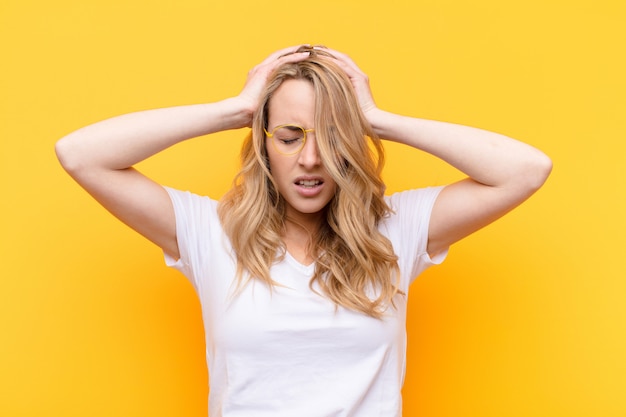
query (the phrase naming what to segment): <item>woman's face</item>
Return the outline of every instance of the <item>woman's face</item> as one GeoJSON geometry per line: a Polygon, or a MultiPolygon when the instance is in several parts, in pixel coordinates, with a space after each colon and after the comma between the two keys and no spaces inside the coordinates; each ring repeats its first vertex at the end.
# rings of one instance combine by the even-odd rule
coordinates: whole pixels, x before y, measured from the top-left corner
{"type": "MultiPolygon", "coordinates": [[[[316,133],[313,131],[306,134],[306,140],[301,151],[293,155],[285,155],[278,152],[271,142],[274,139],[267,137],[265,145],[269,159],[270,169],[278,187],[278,191],[285,201],[287,217],[304,222],[313,218],[317,218],[325,207],[335,194],[336,184],[323,167],[318,150],[316,133]]],[[[314,129],[315,121],[315,92],[310,82],[303,80],[287,80],[275,91],[268,105],[268,131],[272,132],[275,127],[286,124],[297,125],[306,129],[314,129]]]]}

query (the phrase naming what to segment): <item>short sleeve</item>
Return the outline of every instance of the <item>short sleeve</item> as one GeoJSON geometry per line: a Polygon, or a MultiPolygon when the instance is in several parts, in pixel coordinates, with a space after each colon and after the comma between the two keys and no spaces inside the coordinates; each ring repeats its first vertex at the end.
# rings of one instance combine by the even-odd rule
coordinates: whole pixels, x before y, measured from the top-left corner
{"type": "Polygon", "coordinates": [[[197,195],[187,191],[181,191],[165,187],[173,204],[176,221],[176,234],[180,257],[177,260],[164,253],[166,265],[178,270],[184,274],[191,282],[197,292],[201,284],[200,273],[205,268],[210,256],[209,244],[212,227],[217,218],[217,202],[207,197],[197,195]]]}
{"type": "Polygon", "coordinates": [[[387,197],[387,201],[393,213],[384,221],[382,230],[390,240],[399,259],[399,264],[402,276],[402,282],[407,287],[420,274],[430,266],[443,262],[447,255],[447,250],[431,259],[427,251],[429,226],[433,207],[438,196],[443,187],[431,187],[400,192],[387,197]]]}

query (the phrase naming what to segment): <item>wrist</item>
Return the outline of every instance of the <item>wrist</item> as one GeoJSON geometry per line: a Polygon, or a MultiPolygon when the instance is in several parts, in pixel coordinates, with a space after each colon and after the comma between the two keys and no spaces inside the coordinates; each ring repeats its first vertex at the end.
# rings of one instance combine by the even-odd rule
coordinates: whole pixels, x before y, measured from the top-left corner
{"type": "Polygon", "coordinates": [[[222,130],[237,129],[251,126],[251,123],[254,112],[254,108],[249,101],[239,96],[229,98],[219,102],[220,106],[220,118],[222,125],[222,130]]]}
{"type": "Polygon", "coordinates": [[[378,137],[382,139],[386,139],[388,132],[386,128],[385,129],[387,117],[386,112],[376,107],[374,107],[365,112],[365,116],[374,132],[378,137]]]}

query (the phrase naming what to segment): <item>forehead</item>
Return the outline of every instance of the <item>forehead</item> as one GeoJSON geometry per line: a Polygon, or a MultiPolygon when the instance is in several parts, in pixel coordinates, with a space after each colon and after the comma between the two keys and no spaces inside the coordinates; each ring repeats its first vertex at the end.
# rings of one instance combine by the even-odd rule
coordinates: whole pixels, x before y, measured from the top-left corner
{"type": "Polygon", "coordinates": [[[313,86],[309,81],[297,79],[291,79],[283,82],[272,95],[268,104],[268,124],[270,127],[282,124],[291,123],[298,124],[304,127],[309,128],[314,126],[315,116],[315,94],[313,86]]]}

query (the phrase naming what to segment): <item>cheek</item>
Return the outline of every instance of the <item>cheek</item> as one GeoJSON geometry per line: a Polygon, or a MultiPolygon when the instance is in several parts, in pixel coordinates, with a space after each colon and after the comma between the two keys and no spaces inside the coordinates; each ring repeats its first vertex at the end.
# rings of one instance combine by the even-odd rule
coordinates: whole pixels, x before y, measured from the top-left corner
{"type": "Polygon", "coordinates": [[[282,171],[285,171],[284,162],[286,162],[282,160],[281,155],[276,154],[269,144],[266,144],[265,151],[266,165],[272,176],[275,181],[280,179],[282,171]]]}

